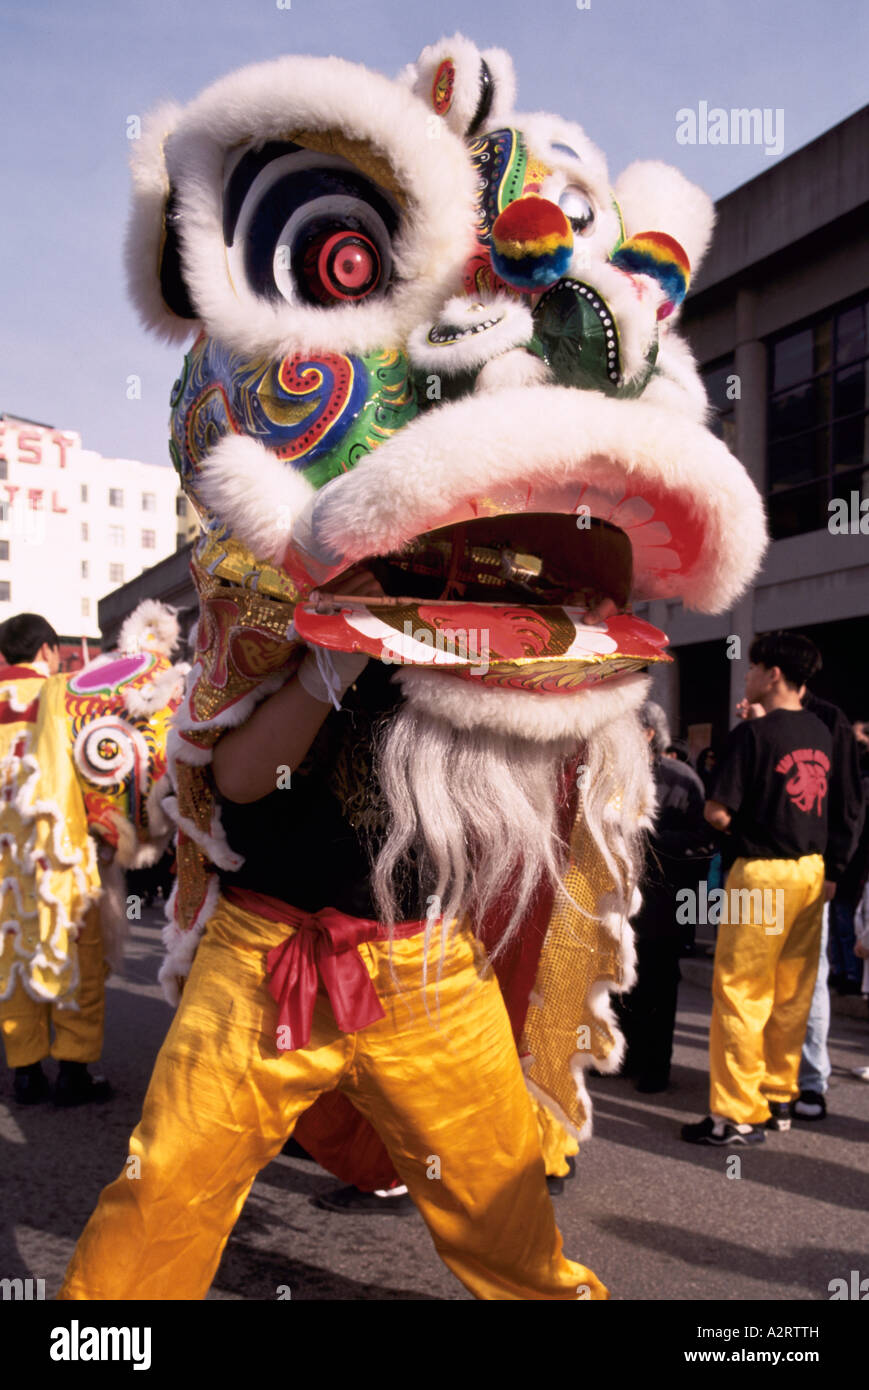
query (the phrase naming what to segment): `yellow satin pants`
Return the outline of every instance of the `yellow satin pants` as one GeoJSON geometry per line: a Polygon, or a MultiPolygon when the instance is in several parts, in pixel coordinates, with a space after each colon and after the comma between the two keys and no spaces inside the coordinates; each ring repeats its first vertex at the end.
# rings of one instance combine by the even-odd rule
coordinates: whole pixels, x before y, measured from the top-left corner
{"type": "Polygon", "coordinates": [[[607,1291],[590,1270],[565,1258],[546,1184],[536,1124],[500,991],[491,971],[482,979],[483,951],[467,929],[455,930],[446,952],[439,992],[422,992],[423,936],[394,942],[391,969],[387,943],[367,943],[358,948],[387,1016],[353,1035],[339,1033],[325,995],[318,995],[309,1047],[280,1053],[276,1045],[277,1008],[266,986],[266,954],[288,936],[288,929],[221,901],[206,930],[171,1028],[160,1051],[123,1174],[104,1191],[71,1259],[60,1298],[95,1300],[190,1300],[204,1298],[257,1172],[277,1155],[299,1116],[324,1091],[343,1088],[378,1130],[446,1265],[477,1298],[496,1300],[606,1299],[607,1291]]]}
{"type": "Polygon", "coordinates": [[[90,1063],[100,1059],[103,1045],[106,971],[98,906],[93,906],[88,911],[77,941],[80,976],[77,1011],[34,999],[26,992],[19,981],[9,999],[0,1001],[0,1021],[7,1063],[10,1068],[24,1067],[51,1057],[62,1060],[90,1063]]]}
{"type": "Polygon", "coordinates": [[[736,860],[725,883],[729,922],[719,924],[713,975],[713,1008],[710,1033],[710,1112],[736,1123],[763,1124],[770,1116],[768,1101],[786,1102],[799,1095],[798,1069],[818,966],[823,907],[824,865],[820,855],[793,860],[736,860]]]}

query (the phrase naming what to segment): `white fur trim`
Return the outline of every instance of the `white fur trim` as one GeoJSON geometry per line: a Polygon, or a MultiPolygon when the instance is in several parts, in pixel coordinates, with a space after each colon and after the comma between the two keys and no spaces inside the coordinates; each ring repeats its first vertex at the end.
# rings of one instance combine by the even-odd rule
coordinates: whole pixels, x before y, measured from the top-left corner
{"type": "Polygon", "coordinates": [[[612,399],[595,392],[539,385],[520,392],[493,392],[467,397],[420,418],[318,493],[306,525],[315,556],[327,556],[334,574],[370,554],[388,554],[422,532],[442,524],[463,505],[496,493],[523,496],[530,485],[574,488],[577,500],[585,487],[613,502],[595,503],[591,510],[625,529],[634,549],[635,591],[638,598],[681,597],[689,607],[715,613],[728,610],[754,577],[766,546],[766,531],[762,502],[744,469],[718,438],[682,414],[641,400],[612,399]],[[624,497],[643,498],[645,491],[675,495],[702,536],[699,558],[685,575],[668,560],[666,533],[646,550],[644,523],[635,529],[619,506],[624,497]]]}
{"type": "Polygon", "coordinates": [[[526,305],[500,295],[481,303],[462,296],[450,299],[439,313],[436,322],[419,325],[411,333],[408,340],[408,354],[412,363],[421,370],[450,375],[476,369],[497,355],[528,343],[534,332],[532,317],[526,305]],[[430,333],[445,333],[448,328],[458,328],[466,336],[441,343],[430,341],[430,333]]]}
{"type": "Polygon", "coordinates": [[[692,278],[696,275],[710,242],[715,219],[714,204],[705,192],[686,178],[678,169],[658,161],[636,161],[621,173],[616,181],[615,190],[624,221],[626,238],[645,231],[660,231],[676,239],[684,249],[689,259],[692,278]]]}
{"type": "Polygon", "coordinates": [[[152,681],[141,687],[125,687],[122,692],[123,703],[128,713],[134,718],[150,718],[155,712],[180,699],[183,693],[185,677],[189,668],[186,663],[180,663],[162,672],[152,681]]]}
{"type": "Polygon", "coordinates": [[[544,361],[532,353],[517,348],[492,359],[483,366],[476,379],[474,389],[477,393],[490,391],[494,392],[545,384],[552,379],[550,370],[544,361]]]}
{"type": "MultiPolygon", "coordinates": [[[[237,71],[215,83],[183,111],[165,145],[166,165],[179,202],[181,255],[187,287],[200,318],[211,334],[233,350],[277,359],[297,351],[363,352],[404,340],[411,327],[433,314],[449,287],[457,282],[473,236],[474,177],[464,144],[445,127],[437,140],[430,138],[427,109],[406,88],[360,66],[335,58],[285,57],[237,71]],[[334,307],[268,302],[228,276],[222,224],[224,164],[226,153],[245,143],[260,145],[303,131],[340,132],[387,158],[406,205],[392,252],[397,275],[389,292],[380,299],[334,307]]],[[[133,291],[148,322],[154,324],[153,295],[142,293],[141,280],[153,271],[162,208],[155,198],[143,199],[137,185],[137,214],[152,224],[131,246],[128,261],[133,291]],[[134,262],[143,254],[148,268],[141,272],[134,262]]],[[[153,145],[143,180],[149,189],[166,182],[153,145]]]]}
{"type": "Polygon", "coordinates": [[[671,326],[672,315],[659,326],[661,330],[656,370],[644,391],[642,398],[644,402],[686,414],[697,424],[702,425],[707,422],[710,412],[706,391],[696,369],[690,349],[671,326]]]}
{"type": "Polygon", "coordinates": [[[179,1004],[181,992],[176,981],[188,975],[205,926],[215,910],[220,894],[220,881],[214,874],[209,879],[202,909],[188,930],[182,932],[174,919],[177,898],[178,884],[174,885],[167,907],[167,918],[162,934],[166,953],[158,975],[158,981],[168,1002],[175,1008],[179,1004]]]}
{"type": "Polygon", "coordinates": [[[481,58],[487,63],[494,87],[490,113],[479,129],[494,129],[505,120],[515,101],[515,77],[511,57],[502,49],[489,49],[481,52],[471,40],[458,33],[423,49],[416,63],[405,69],[399,80],[412,86],[415,93],[428,109],[432,110],[432,87],[437,70],[443,60],[451,59],[456,69],[451,103],[442,120],[460,136],[465,136],[479,106],[481,90],[481,58]]]}
{"type": "Polygon", "coordinates": [[[165,102],[146,117],[139,140],[132,142],[131,162],[133,193],[125,240],[124,256],[129,292],[144,323],[166,341],[180,343],[190,337],[196,326],[191,320],[180,318],[169,309],[162,296],[159,275],[159,262],[163,233],[163,219],[169,184],[164,155],[165,140],[176,125],[183,110],[176,102],[165,102]]]}
{"type": "Polygon", "coordinates": [[[178,645],[179,628],[176,610],[156,600],[148,599],[142,601],[125,620],[120,630],[117,646],[117,656],[133,655],[142,652],[152,652],[168,658],[178,645]]]}
{"type": "Polygon", "coordinates": [[[404,697],[411,706],[463,730],[482,729],[541,742],[585,739],[603,725],[640,707],[647,696],[650,678],[638,673],[615,676],[588,689],[566,694],[550,694],[544,697],[537,693],[500,689],[419,668],[402,668],[395,676],[404,697]]]}
{"type": "Polygon", "coordinates": [[[205,852],[209,860],[217,867],[232,871],[239,869],[244,863],[244,858],[231,849],[222,826],[218,806],[214,807],[208,833],[204,832],[190,819],[181,814],[176,797],[166,797],[163,804],[167,816],[196,844],[205,852]]]}
{"type": "Polygon", "coordinates": [[[259,560],[275,563],[283,556],[295,519],[315,495],[315,490],[299,471],[253,438],[242,435],[228,435],[219,441],[203,462],[196,489],[210,511],[229,527],[232,534],[250,548],[259,560]]]}

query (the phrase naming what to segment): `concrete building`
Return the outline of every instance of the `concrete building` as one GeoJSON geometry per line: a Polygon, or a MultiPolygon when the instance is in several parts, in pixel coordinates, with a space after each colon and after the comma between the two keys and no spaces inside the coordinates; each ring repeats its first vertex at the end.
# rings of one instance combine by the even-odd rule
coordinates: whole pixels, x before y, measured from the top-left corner
{"type": "Polygon", "coordinates": [[[82,446],[80,434],[0,414],[0,622],[22,610],[42,613],[60,634],[72,638],[99,638],[98,601],[103,596],[177,548],[177,481],[174,469],[132,460],[107,458],[82,446]]]}
{"type": "Polygon", "coordinates": [[[766,502],[772,541],[761,575],[736,610],[716,618],[689,614],[679,603],[657,602],[637,606],[637,612],[669,633],[676,663],[655,675],[655,691],[675,727],[689,735],[695,749],[723,736],[734,721],[733,708],[742,695],[749,643],[756,632],[781,628],[806,632],[820,647],[826,666],[812,688],[841,705],[851,717],[869,717],[869,271],[869,110],[868,106],[719,201],[713,247],[684,306],[683,323],[705,377],[720,434],[748,470],[766,502]]]}

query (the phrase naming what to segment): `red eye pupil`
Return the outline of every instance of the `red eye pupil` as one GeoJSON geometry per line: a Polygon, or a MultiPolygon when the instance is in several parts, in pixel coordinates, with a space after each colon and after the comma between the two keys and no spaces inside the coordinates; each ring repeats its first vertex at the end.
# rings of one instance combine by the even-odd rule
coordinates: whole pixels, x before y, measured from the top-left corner
{"type": "MultiPolygon", "coordinates": [[[[374,259],[367,247],[355,246],[340,253],[340,260],[336,261],[333,267],[333,272],[338,283],[349,289],[355,289],[366,284],[370,280],[375,269],[374,259]]],[[[324,253],[321,253],[321,267],[324,253]]],[[[322,276],[325,280],[327,272],[322,276]]]]}
{"type": "Polygon", "coordinates": [[[355,300],[363,298],[379,287],[382,276],[381,260],[376,245],[365,235],[349,228],[319,236],[307,249],[304,259],[305,278],[308,290],[319,302],[330,302],[336,300],[355,300]]]}

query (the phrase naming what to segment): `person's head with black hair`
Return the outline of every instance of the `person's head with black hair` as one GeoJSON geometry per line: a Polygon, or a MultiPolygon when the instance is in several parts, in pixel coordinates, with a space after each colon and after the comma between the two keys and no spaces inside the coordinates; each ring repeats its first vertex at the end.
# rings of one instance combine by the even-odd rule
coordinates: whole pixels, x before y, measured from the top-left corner
{"type": "Polygon", "coordinates": [[[31,665],[37,661],[45,664],[50,674],[56,674],[60,664],[59,639],[57,633],[43,616],[32,613],[22,613],[9,618],[0,627],[0,652],[8,665],[31,665]]]}
{"type": "Polygon", "coordinates": [[[801,695],[810,680],[818,674],[822,666],[821,654],[813,642],[802,634],[785,631],[776,631],[760,635],[753,640],[749,652],[749,670],[746,676],[746,695],[749,702],[762,704],[766,710],[777,707],[799,708],[801,695]]]}
{"type": "Polygon", "coordinates": [[[690,749],[688,743],[684,740],[676,738],[672,741],[665,751],[665,755],[688,765],[691,765],[690,749]]]}

